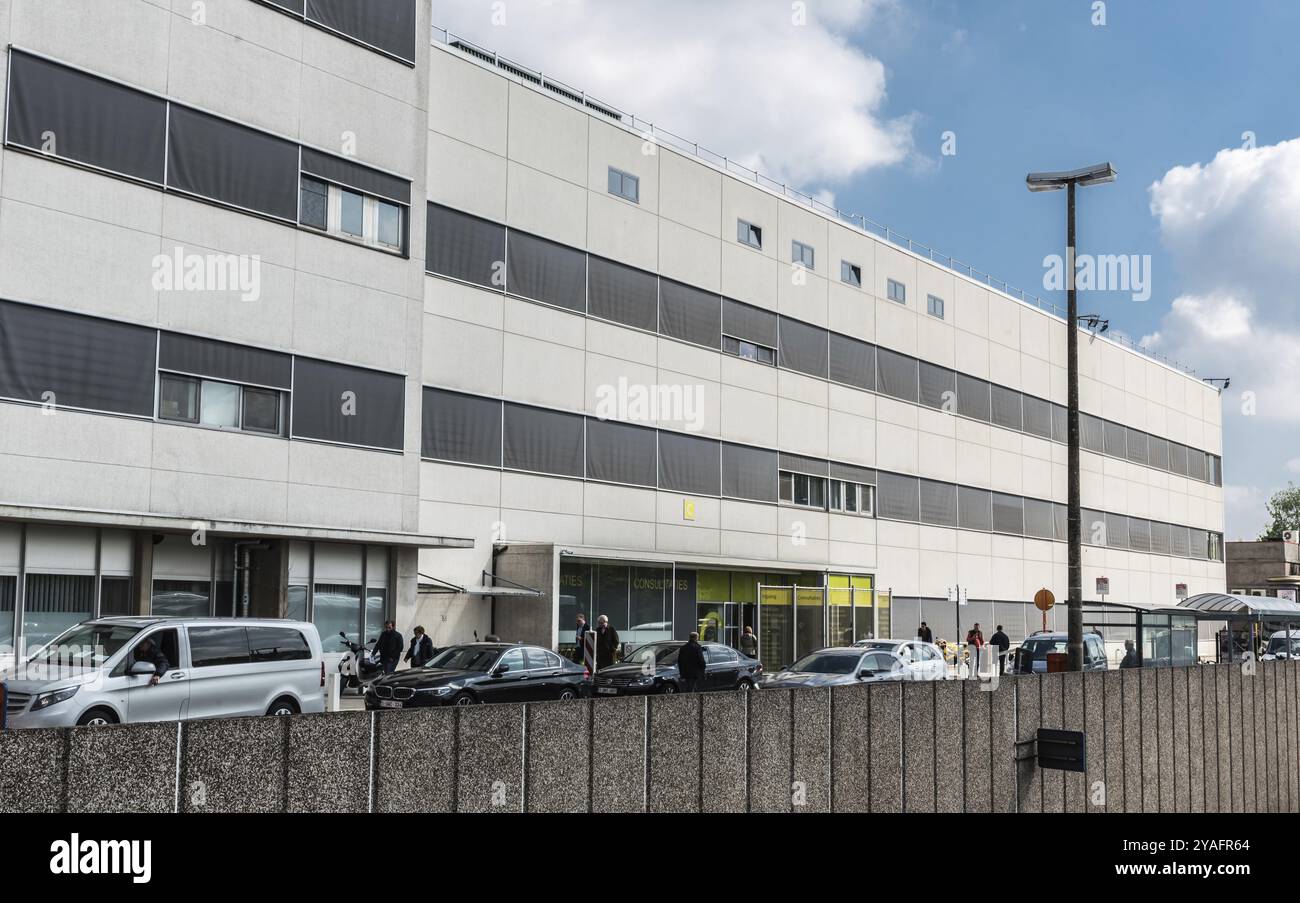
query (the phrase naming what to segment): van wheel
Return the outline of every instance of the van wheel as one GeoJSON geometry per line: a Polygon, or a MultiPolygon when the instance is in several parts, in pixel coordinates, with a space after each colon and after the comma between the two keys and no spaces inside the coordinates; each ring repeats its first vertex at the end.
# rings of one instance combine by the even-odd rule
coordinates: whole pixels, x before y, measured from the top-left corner
{"type": "Polygon", "coordinates": [[[742,691],[751,691],[755,686],[752,680],[746,678],[740,680],[738,684],[738,689],[742,691]]]}
{"type": "Polygon", "coordinates": [[[573,687],[566,687],[561,689],[557,699],[564,701],[569,701],[578,698],[578,693],[573,687]]]}
{"type": "Polygon", "coordinates": [[[471,694],[467,692],[459,692],[451,701],[451,705],[456,706],[469,706],[477,703],[476,698],[471,694]]]}
{"type": "Polygon", "coordinates": [[[296,702],[292,699],[288,697],[283,697],[272,703],[267,712],[267,716],[285,716],[294,715],[299,713],[299,708],[296,702]]]}
{"type": "Polygon", "coordinates": [[[100,726],[116,724],[120,721],[111,710],[100,708],[96,708],[85,713],[77,720],[77,726],[100,726]]]}

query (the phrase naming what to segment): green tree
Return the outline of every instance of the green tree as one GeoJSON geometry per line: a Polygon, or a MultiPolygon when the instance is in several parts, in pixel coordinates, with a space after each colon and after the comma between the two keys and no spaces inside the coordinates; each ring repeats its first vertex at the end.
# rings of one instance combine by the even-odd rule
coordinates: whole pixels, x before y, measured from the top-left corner
{"type": "Polygon", "coordinates": [[[1289,482],[1287,488],[1274,493],[1267,503],[1266,507],[1272,523],[1265,533],[1260,536],[1260,540],[1280,541],[1284,530],[1300,529],[1300,488],[1289,482]]]}

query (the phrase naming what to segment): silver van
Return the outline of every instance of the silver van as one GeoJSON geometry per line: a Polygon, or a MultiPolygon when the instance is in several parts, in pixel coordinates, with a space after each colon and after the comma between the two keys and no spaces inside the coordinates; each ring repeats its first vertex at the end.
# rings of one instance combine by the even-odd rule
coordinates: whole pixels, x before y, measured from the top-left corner
{"type": "Polygon", "coordinates": [[[286,620],[210,618],[109,617],[77,624],[17,666],[17,673],[5,677],[7,722],[10,728],[55,727],[244,716],[324,712],[324,665],[318,632],[313,624],[286,620]]]}

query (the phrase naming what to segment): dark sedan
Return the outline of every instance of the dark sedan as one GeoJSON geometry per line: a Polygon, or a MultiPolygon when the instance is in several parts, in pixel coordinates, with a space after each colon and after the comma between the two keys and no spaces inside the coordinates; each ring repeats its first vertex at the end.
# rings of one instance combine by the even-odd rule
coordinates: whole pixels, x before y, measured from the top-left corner
{"type": "Polygon", "coordinates": [[[391,709],[445,705],[575,699],[585,694],[587,672],[584,667],[565,660],[555,653],[540,647],[492,643],[478,643],[448,647],[437,654],[425,667],[406,670],[384,676],[371,684],[365,696],[366,709],[391,709]]]}
{"type": "MultiPolygon", "coordinates": [[[[677,663],[678,655],[685,641],[651,643],[640,647],[621,663],[598,670],[592,681],[593,694],[603,696],[652,694],[657,693],[670,694],[684,690],[677,663]]],[[[707,673],[698,685],[701,691],[748,689],[756,686],[762,673],[762,666],[757,660],[748,657],[725,645],[703,642],[707,673]]]]}

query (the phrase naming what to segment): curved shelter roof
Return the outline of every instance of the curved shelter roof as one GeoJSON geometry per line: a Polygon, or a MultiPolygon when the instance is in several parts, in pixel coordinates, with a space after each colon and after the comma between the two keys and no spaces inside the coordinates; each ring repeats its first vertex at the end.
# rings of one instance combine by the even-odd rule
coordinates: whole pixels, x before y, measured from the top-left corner
{"type": "Polygon", "coordinates": [[[1270,618],[1293,617],[1300,621],[1300,604],[1274,597],[1237,595],[1218,593],[1206,593],[1192,596],[1179,603],[1179,608],[1197,611],[1204,617],[1241,618],[1266,617],[1270,618]]]}

